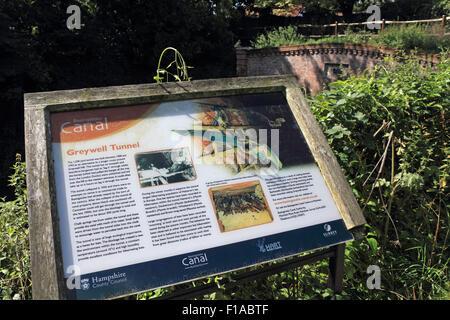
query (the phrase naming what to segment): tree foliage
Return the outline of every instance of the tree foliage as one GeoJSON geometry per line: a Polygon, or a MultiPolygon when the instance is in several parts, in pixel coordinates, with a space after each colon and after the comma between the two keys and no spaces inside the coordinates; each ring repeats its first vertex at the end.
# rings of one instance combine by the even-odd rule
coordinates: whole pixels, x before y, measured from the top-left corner
{"type": "Polygon", "coordinates": [[[190,73],[193,79],[221,77],[234,75],[234,47],[235,39],[229,22],[239,17],[238,10],[225,1],[172,0],[158,1],[126,0],[38,0],[1,0],[0,5],[0,88],[0,105],[5,115],[1,121],[0,148],[6,153],[0,168],[1,194],[5,194],[7,176],[15,154],[24,152],[23,103],[23,93],[30,92],[155,82],[153,78],[160,54],[164,48],[172,46],[178,49],[189,64],[196,67],[190,73]],[[67,7],[75,3],[81,7],[81,29],[70,30],[66,27],[67,7]]]}
{"type": "Polygon", "coordinates": [[[450,2],[447,0],[310,0],[255,0],[255,7],[263,8],[284,9],[298,5],[302,5],[306,12],[320,8],[328,10],[335,13],[341,12],[345,21],[349,22],[353,20],[353,11],[365,12],[368,7],[373,4],[380,6],[382,16],[387,19],[398,20],[396,19],[404,20],[434,18],[450,14],[450,2]]]}
{"type": "Polygon", "coordinates": [[[305,9],[307,11],[318,7],[327,9],[333,11],[338,11],[342,12],[343,16],[346,21],[350,21],[352,17],[352,13],[354,6],[357,2],[357,0],[313,0],[309,1],[299,0],[256,0],[256,6],[259,7],[282,8],[286,8],[296,5],[302,5],[305,9]]]}

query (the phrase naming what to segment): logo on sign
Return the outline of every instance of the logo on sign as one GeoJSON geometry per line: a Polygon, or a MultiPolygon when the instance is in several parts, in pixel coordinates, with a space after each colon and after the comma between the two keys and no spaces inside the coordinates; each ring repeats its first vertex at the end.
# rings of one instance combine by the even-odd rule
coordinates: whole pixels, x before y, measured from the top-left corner
{"type": "Polygon", "coordinates": [[[278,241],[266,244],[265,243],[265,238],[264,238],[257,240],[257,247],[258,247],[260,252],[263,253],[272,251],[282,249],[281,243],[278,241]]]}
{"type": "Polygon", "coordinates": [[[324,224],[323,229],[324,227],[325,232],[323,234],[324,237],[328,237],[335,236],[337,235],[337,231],[336,230],[332,230],[332,229],[331,225],[327,224],[324,224]]]}
{"type": "Polygon", "coordinates": [[[182,259],[182,263],[185,267],[185,269],[195,268],[198,267],[203,266],[208,264],[208,261],[206,253],[199,253],[194,255],[190,255],[182,259]]]}
{"type": "Polygon", "coordinates": [[[84,278],[86,279],[82,279],[81,282],[81,287],[83,290],[87,290],[91,287],[90,286],[89,278],[84,278]]]}

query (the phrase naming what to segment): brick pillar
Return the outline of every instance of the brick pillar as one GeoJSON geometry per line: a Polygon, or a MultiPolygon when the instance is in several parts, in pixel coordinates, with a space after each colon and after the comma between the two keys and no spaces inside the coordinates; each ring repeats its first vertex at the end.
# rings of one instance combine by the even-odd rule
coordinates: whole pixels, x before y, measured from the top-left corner
{"type": "Polygon", "coordinates": [[[248,51],[252,48],[246,47],[239,47],[237,48],[236,49],[236,75],[239,77],[244,77],[248,76],[248,51]]]}

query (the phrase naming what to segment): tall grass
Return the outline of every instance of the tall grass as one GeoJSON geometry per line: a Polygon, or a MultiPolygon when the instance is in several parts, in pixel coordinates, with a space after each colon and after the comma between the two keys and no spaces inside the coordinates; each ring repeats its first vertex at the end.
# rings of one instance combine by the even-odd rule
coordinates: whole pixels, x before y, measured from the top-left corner
{"type": "Polygon", "coordinates": [[[287,26],[285,27],[280,27],[276,28],[264,33],[260,34],[255,40],[251,42],[251,45],[256,48],[275,47],[286,45],[290,45],[308,42],[308,38],[302,35],[298,32],[298,28],[294,26],[287,26]]]}
{"type": "Polygon", "coordinates": [[[450,37],[440,34],[441,30],[439,26],[432,27],[420,25],[400,25],[398,26],[391,26],[382,31],[378,35],[371,38],[369,42],[373,44],[394,47],[406,50],[415,50],[430,53],[437,53],[450,47],[450,37]]]}
{"type": "Polygon", "coordinates": [[[420,52],[433,53],[438,53],[446,49],[450,48],[450,37],[443,35],[439,26],[410,25],[395,25],[387,27],[382,31],[377,34],[372,34],[364,30],[358,33],[347,30],[344,36],[330,36],[318,39],[309,38],[301,34],[301,29],[295,26],[281,27],[267,31],[257,36],[255,40],[250,43],[255,48],[276,47],[284,45],[305,44],[334,43],[355,43],[364,44],[366,43],[376,45],[393,47],[405,50],[415,50],[420,52]]]}

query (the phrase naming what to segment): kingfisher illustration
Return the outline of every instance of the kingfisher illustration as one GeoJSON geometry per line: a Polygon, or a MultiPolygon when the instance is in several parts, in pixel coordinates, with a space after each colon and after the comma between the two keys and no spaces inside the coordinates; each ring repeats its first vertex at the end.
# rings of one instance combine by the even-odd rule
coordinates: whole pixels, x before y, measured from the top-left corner
{"type": "Polygon", "coordinates": [[[226,164],[230,165],[235,171],[239,172],[250,169],[258,170],[259,168],[268,166],[281,169],[282,164],[278,157],[270,148],[267,144],[260,144],[256,137],[250,137],[242,133],[248,129],[279,128],[285,121],[284,117],[271,120],[266,116],[261,113],[250,110],[245,110],[234,108],[198,103],[202,111],[200,115],[201,125],[194,125],[193,129],[183,130],[174,130],[172,131],[185,136],[190,136],[201,141],[202,150],[201,157],[206,161],[210,161],[214,159],[226,159],[226,164]],[[232,153],[232,159],[229,157],[232,153]]]}

